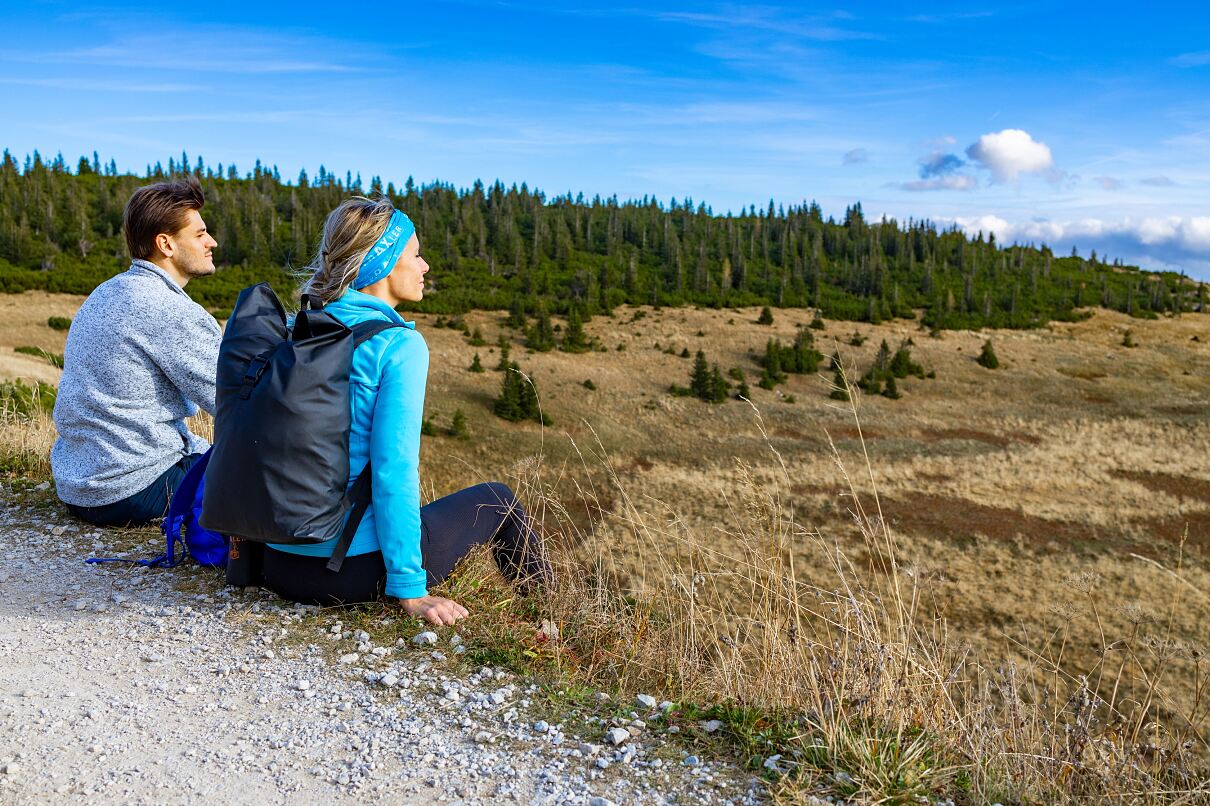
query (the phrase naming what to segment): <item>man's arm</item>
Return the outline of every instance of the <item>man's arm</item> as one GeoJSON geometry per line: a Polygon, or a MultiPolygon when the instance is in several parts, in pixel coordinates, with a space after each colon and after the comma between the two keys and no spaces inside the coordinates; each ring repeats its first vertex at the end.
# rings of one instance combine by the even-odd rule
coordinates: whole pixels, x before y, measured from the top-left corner
{"type": "Polygon", "coordinates": [[[213,416],[216,409],[216,376],[221,330],[212,316],[199,307],[181,316],[171,317],[171,321],[162,321],[148,333],[148,352],[157,365],[184,397],[213,416]]]}

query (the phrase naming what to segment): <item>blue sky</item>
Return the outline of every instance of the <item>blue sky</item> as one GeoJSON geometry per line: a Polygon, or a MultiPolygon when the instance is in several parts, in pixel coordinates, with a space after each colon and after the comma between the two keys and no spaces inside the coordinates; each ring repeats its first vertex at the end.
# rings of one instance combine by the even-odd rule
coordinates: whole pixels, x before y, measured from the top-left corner
{"type": "Polygon", "coordinates": [[[526,182],[545,191],[704,201],[717,211],[817,199],[832,216],[859,200],[868,215],[923,218],[996,232],[1002,240],[1045,241],[1064,254],[1073,246],[1210,280],[1210,13],[1200,4],[952,4],[820,4],[468,2],[384,5],[378,17],[345,14],[340,4],[217,2],[197,5],[9,3],[0,12],[0,144],[21,157],[35,149],[71,159],[94,151],[132,171],[182,152],[248,170],[258,157],[292,177],[302,168],[381,175],[385,180],[526,182]]]}

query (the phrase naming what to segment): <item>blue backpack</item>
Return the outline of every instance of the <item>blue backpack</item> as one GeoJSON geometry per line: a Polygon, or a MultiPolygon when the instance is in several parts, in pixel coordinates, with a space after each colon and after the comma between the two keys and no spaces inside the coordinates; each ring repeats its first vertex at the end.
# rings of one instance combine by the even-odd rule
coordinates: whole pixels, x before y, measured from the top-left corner
{"type": "Polygon", "coordinates": [[[174,568],[187,554],[202,566],[225,568],[228,556],[228,542],[224,535],[202,528],[199,523],[204,489],[204,475],[212,452],[208,450],[187,472],[171,498],[167,515],[161,527],[166,543],[165,553],[155,558],[140,560],[127,560],[123,558],[89,558],[86,563],[128,562],[141,566],[160,568],[174,568]],[[177,546],[183,547],[178,555],[177,546]]]}

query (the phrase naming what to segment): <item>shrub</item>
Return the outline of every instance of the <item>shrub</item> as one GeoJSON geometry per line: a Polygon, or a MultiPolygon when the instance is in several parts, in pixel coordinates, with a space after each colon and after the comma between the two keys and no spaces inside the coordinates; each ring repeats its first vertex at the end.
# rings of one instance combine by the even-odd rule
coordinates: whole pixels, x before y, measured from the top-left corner
{"type": "Polygon", "coordinates": [[[990,339],[987,339],[984,343],[980,354],[976,360],[978,364],[989,369],[997,369],[1000,364],[990,339]]]}
{"type": "Polygon", "coordinates": [[[51,329],[59,331],[65,331],[69,329],[72,323],[72,319],[66,317],[56,316],[52,316],[47,319],[47,324],[51,329]]]}
{"type": "Polygon", "coordinates": [[[480,357],[479,353],[475,353],[471,365],[466,369],[473,373],[483,373],[485,370],[481,363],[480,357]]]}
{"type": "Polygon", "coordinates": [[[859,347],[863,345],[867,338],[855,330],[850,337],[848,341],[849,345],[859,347]]]}
{"type": "Polygon", "coordinates": [[[1137,343],[1134,339],[1132,330],[1128,328],[1125,332],[1121,343],[1123,347],[1130,348],[1136,347],[1137,343]]]}
{"type": "Polygon", "coordinates": [[[35,357],[44,359],[54,366],[62,369],[64,365],[64,357],[60,354],[52,353],[42,348],[38,347],[22,345],[14,348],[14,352],[35,357]]]}
{"type": "Polygon", "coordinates": [[[482,335],[480,328],[476,327],[470,337],[469,342],[470,346],[484,346],[487,344],[482,335]]]}
{"type": "Polygon", "coordinates": [[[49,414],[53,409],[56,398],[56,389],[52,386],[35,382],[28,384],[20,380],[0,382],[0,414],[19,417],[23,419],[31,417],[38,413],[49,414]]]}
{"type": "Polygon", "coordinates": [[[421,432],[422,436],[437,436],[438,432],[437,428],[429,418],[426,417],[422,419],[421,432]]]}
{"type": "Polygon", "coordinates": [[[769,306],[763,307],[756,323],[762,325],[772,325],[774,321],[772,312],[769,306]]]}
{"type": "Polygon", "coordinates": [[[590,391],[596,391],[597,387],[594,382],[590,379],[586,379],[582,384],[584,388],[590,391]]]}
{"type": "Polygon", "coordinates": [[[737,367],[733,367],[727,373],[730,378],[737,381],[745,381],[745,376],[741,368],[737,367]]]}
{"type": "Polygon", "coordinates": [[[824,330],[826,326],[820,311],[816,310],[813,318],[808,326],[812,329],[819,330],[824,330]]]}

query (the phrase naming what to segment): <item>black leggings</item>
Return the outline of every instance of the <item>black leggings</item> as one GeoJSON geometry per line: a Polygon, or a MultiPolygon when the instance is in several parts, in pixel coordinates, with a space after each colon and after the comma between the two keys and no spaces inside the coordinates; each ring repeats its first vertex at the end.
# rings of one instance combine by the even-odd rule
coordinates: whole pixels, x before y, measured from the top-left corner
{"type": "MultiPolygon", "coordinates": [[[[552,572],[525,512],[510,489],[502,483],[492,482],[477,485],[438,499],[420,509],[422,561],[430,588],[444,580],[458,562],[476,545],[490,543],[495,560],[504,576],[524,589],[552,582],[552,572]]],[[[386,570],[381,551],[346,557],[341,570],[336,573],[326,570],[327,558],[295,554],[266,547],[263,559],[264,584],[284,599],[319,605],[348,604],[378,600],[385,586],[386,570]]]]}

